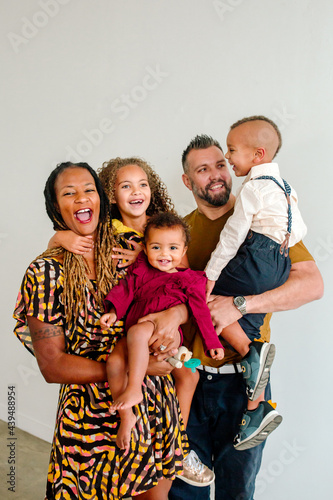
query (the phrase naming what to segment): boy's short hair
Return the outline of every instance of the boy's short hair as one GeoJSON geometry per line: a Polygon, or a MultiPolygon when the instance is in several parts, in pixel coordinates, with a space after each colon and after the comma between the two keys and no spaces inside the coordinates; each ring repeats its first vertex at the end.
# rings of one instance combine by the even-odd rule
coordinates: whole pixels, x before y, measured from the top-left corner
{"type": "Polygon", "coordinates": [[[202,135],[198,135],[193,139],[191,141],[187,147],[183,152],[182,157],[182,163],[184,172],[187,173],[188,169],[187,157],[191,150],[206,149],[210,147],[215,146],[220,149],[223,154],[223,151],[221,146],[218,141],[214,139],[210,136],[203,134],[202,135]]]}
{"type": "Polygon", "coordinates": [[[282,137],[279,129],[275,122],[274,122],[270,119],[262,115],[254,115],[252,116],[243,118],[231,125],[230,130],[234,129],[239,126],[245,123],[253,121],[263,121],[271,125],[274,129],[278,137],[278,146],[274,156],[275,157],[279,151],[282,145],[282,137]]]}
{"type": "Polygon", "coordinates": [[[154,215],[150,217],[145,227],[144,232],[144,243],[146,244],[149,234],[150,229],[154,228],[159,229],[167,228],[168,229],[176,227],[180,227],[183,233],[185,242],[185,246],[188,246],[190,239],[190,235],[189,228],[186,222],[181,217],[174,213],[170,212],[162,212],[154,215]]]}

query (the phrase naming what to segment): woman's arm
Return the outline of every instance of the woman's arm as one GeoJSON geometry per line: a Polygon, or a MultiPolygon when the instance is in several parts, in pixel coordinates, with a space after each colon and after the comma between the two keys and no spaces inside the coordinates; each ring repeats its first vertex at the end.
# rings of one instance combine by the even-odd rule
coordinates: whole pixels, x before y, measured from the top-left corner
{"type": "Polygon", "coordinates": [[[81,384],[99,382],[103,382],[107,380],[105,363],[99,362],[75,355],[65,353],[65,340],[63,328],[61,327],[42,322],[34,317],[28,316],[27,319],[35,354],[40,370],[47,383],[74,383],[81,384]]]}
{"type": "MultiPolygon", "coordinates": [[[[277,288],[258,295],[246,296],[246,307],[247,313],[260,313],[275,312],[295,309],[307,303],[321,298],[324,290],[323,281],[319,270],[314,261],[303,261],[292,264],[290,274],[286,282],[281,286],[277,288]]],[[[217,333],[220,334],[225,327],[236,321],[242,316],[233,303],[233,297],[214,296],[208,304],[210,309],[213,322],[217,333]]]]}

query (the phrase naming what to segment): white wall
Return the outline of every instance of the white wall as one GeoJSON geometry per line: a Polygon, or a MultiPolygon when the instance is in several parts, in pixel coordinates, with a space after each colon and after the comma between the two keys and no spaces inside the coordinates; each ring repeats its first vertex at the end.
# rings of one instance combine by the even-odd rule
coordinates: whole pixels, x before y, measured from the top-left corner
{"type": "Polygon", "coordinates": [[[26,0],[19,2],[1,2],[2,113],[0,253],[1,257],[2,308],[1,418],[6,419],[7,384],[17,384],[17,426],[51,441],[58,387],[45,384],[31,356],[14,337],[11,315],[22,276],[28,263],[44,249],[51,234],[51,224],[44,212],[43,187],[50,170],[60,161],[80,158],[97,168],[106,160],[116,156],[140,155],[152,163],[167,184],[180,212],[186,214],[194,207],[190,194],[181,183],[180,153],[196,133],[208,133],[219,139],[223,145],[229,125],[239,118],[253,114],[264,114],[275,120],[282,130],[284,144],[278,159],[284,176],[293,184],[299,195],[301,209],[309,229],[306,244],[316,257],[318,265],[326,281],[325,299],[292,312],[276,314],[273,323],[273,338],[279,351],[272,371],[274,396],[285,419],[279,429],[268,439],[256,499],[330,499],[330,457],[332,401],[329,384],[332,340],[328,319],[332,297],[332,227],[332,191],[331,138],[333,54],[332,3],[326,0],[228,0],[220,1],[186,0],[121,0],[26,0]]]}

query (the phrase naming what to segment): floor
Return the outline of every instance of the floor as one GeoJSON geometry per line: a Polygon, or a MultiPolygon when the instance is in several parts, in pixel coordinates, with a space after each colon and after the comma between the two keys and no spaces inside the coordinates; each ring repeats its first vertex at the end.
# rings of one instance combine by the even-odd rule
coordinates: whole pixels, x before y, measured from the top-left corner
{"type": "Polygon", "coordinates": [[[1,500],[44,500],[48,465],[51,447],[51,444],[44,441],[16,428],[14,436],[10,436],[7,423],[0,420],[0,469],[1,473],[0,490],[0,496],[1,500]],[[7,490],[12,487],[15,491],[7,490]],[[15,475],[9,476],[15,471],[15,475]],[[6,482],[11,480],[11,483],[6,482]]]}

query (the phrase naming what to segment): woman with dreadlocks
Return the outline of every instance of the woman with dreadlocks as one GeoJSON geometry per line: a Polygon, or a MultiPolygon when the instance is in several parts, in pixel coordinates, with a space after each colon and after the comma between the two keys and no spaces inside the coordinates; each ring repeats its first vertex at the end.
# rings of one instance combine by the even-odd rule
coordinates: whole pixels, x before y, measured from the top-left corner
{"type": "Polygon", "coordinates": [[[110,255],[116,243],[109,217],[109,203],[96,174],[86,163],[72,164],[68,162],[59,165],[49,176],[44,190],[47,211],[56,231],[70,230],[82,237],[90,237],[95,245],[83,257],[60,248],[49,249],[29,266],[23,280],[14,315],[17,321],[15,333],[22,342],[36,357],[41,371],[47,382],[61,384],[58,408],[47,483],[46,499],[59,500],[112,500],[139,495],[142,500],[166,500],[170,482],[182,469],[183,449],[187,444],[179,418],[179,410],[170,373],[171,366],[153,356],[149,373],[166,377],[145,376],[146,389],[144,400],[135,407],[136,422],[130,449],[126,454],[115,445],[118,424],[117,415],[110,415],[111,395],[106,382],[105,361],[123,332],[120,322],[104,335],[99,322],[102,311],[102,300],[109,289],[115,282],[117,273],[110,255]]]}

